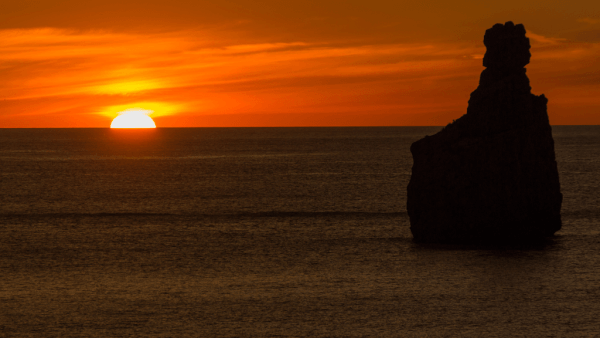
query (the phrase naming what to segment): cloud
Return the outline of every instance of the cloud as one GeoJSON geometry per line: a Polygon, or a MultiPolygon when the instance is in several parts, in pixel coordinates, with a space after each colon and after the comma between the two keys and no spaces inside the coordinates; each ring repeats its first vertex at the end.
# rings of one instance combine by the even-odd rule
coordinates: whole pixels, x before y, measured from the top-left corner
{"type": "Polygon", "coordinates": [[[540,35],[536,34],[531,31],[527,31],[526,35],[530,40],[532,42],[535,44],[540,45],[556,45],[567,41],[566,39],[562,38],[553,38],[540,35]]]}
{"type": "MultiPolygon", "coordinates": [[[[457,71],[479,51],[464,46],[420,44],[342,45],[323,42],[319,44],[302,42],[219,45],[214,41],[197,39],[205,34],[200,31],[185,31],[151,34],[129,34],[104,31],[81,31],[51,28],[0,30],[0,57],[4,78],[0,88],[4,100],[23,100],[50,97],[71,97],[75,96],[102,97],[107,104],[107,110],[118,101],[128,98],[134,103],[149,93],[167,95],[156,99],[169,101],[181,108],[187,105],[192,109],[196,102],[205,101],[199,95],[216,91],[234,93],[265,90],[280,91],[285,88],[312,87],[325,87],[340,83],[373,83],[390,81],[390,77],[407,80],[428,77],[433,70],[440,74],[457,71]]],[[[85,102],[81,102],[82,111],[87,111],[85,102]]]]}
{"type": "MultiPolygon", "coordinates": [[[[354,113],[371,112],[412,114],[438,112],[444,109],[460,111],[466,108],[469,94],[477,85],[484,48],[480,42],[391,43],[367,44],[351,41],[308,41],[236,43],[200,29],[150,33],[128,33],[103,30],[80,30],[49,28],[0,30],[0,101],[0,127],[3,118],[34,115],[71,114],[92,121],[89,116],[96,115],[107,119],[130,106],[154,110],[157,116],[191,116],[254,113],[258,114],[340,112],[354,113]]],[[[592,86],[597,78],[583,75],[591,70],[599,74],[595,60],[600,50],[600,43],[581,43],[527,32],[532,44],[532,62],[528,67],[533,86],[537,85],[546,90],[557,86],[576,85],[578,79],[592,86]]]]}
{"type": "Polygon", "coordinates": [[[599,19],[595,19],[587,17],[585,17],[583,18],[577,19],[577,22],[586,23],[592,25],[596,25],[600,23],[600,21],[599,19]]]}

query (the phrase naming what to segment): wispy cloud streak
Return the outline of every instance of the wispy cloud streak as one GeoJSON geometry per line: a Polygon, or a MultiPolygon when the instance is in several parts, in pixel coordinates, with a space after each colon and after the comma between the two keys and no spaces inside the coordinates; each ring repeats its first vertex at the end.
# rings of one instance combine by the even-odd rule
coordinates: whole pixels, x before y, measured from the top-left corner
{"type": "MultiPolygon", "coordinates": [[[[101,120],[89,118],[94,114],[108,118],[115,113],[116,107],[155,105],[156,115],[197,116],[212,114],[279,113],[348,113],[369,112],[407,114],[445,110],[464,112],[469,92],[476,88],[484,48],[474,43],[428,43],[357,45],[326,42],[312,43],[302,42],[239,44],[228,45],[205,32],[189,30],[150,34],[118,33],[107,31],[81,31],[51,28],[0,30],[0,125],[13,123],[20,116],[77,115],[93,124],[101,120]]],[[[529,74],[545,90],[557,82],[573,86],[587,65],[593,70],[599,70],[594,60],[600,50],[600,43],[576,43],[529,33],[533,48],[533,59],[529,74]],[[556,70],[568,66],[569,72],[556,70]]],[[[597,88],[597,78],[587,78],[597,88]]]]}

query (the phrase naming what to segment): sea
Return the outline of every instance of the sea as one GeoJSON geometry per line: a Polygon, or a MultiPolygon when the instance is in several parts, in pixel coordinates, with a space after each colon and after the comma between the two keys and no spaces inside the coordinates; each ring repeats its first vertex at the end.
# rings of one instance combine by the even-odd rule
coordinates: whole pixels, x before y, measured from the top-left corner
{"type": "Polygon", "coordinates": [[[546,242],[534,245],[483,247],[421,244],[413,242],[406,210],[406,189],[412,171],[411,143],[436,132],[442,127],[282,128],[161,128],[146,130],[88,129],[0,129],[0,337],[501,337],[533,337],[600,336],[600,126],[552,126],[562,192],[562,229],[546,242]]]}

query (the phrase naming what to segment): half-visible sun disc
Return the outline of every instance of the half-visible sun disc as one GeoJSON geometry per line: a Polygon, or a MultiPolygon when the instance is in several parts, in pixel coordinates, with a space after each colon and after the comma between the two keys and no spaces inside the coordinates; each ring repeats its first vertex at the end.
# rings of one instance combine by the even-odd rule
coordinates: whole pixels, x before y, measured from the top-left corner
{"type": "Polygon", "coordinates": [[[138,110],[133,110],[129,111],[126,111],[112,120],[111,128],[156,128],[154,121],[147,115],[148,111],[138,110]]]}

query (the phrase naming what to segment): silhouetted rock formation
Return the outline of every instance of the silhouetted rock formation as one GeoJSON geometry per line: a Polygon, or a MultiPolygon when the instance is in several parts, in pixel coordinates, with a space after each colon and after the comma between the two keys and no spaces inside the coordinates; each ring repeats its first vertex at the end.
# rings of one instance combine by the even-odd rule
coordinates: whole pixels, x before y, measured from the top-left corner
{"type": "Polygon", "coordinates": [[[408,186],[407,207],[414,239],[420,242],[449,243],[505,243],[537,240],[552,235],[561,228],[560,212],[562,199],[551,131],[546,109],[547,99],[543,96],[532,95],[525,67],[530,61],[530,45],[523,24],[508,23],[495,25],[485,32],[484,43],[487,48],[482,64],[487,68],[481,74],[479,86],[471,95],[467,113],[435,135],[426,137],[412,144],[411,149],[414,161],[411,180],[408,186]]]}

